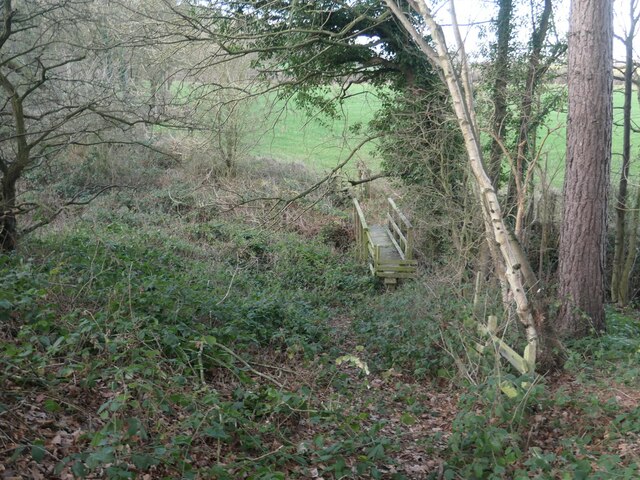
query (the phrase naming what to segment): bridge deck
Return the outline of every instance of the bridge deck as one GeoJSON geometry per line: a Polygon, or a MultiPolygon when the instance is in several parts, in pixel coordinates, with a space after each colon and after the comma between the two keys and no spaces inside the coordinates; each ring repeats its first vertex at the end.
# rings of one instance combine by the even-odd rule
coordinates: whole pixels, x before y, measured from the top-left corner
{"type": "Polygon", "coordinates": [[[380,259],[381,263],[389,263],[396,260],[402,260],[400,253],[393,243],[387,229],[384,225],[371,225],[369,231],[374,244],[380,247],[380,259]]]}
{"type": "Polygon", "coordinates": [[[417,263],[412,257],[413,243],[413,228],[408,220],[397,207],[392,199],[388,199],[389,209],[387,216],[387,223],[383,225],[368,225],[359,202],[354,197],[354,223],[358,257],[368,263],[372,274],[377,277],[383,278],[386,285],[393,287],[399,279],[415,278],[417,263]]]}

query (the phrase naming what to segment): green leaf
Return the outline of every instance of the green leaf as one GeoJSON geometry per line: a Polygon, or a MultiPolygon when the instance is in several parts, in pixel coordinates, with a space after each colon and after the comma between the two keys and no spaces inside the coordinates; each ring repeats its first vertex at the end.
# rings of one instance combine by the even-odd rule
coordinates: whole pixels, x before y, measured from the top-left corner
{"type": "Polygon", "coordinates": [[[100,449],[92,453],[87,457],[86,462],[88,468],[92,469],[97,467],[108,463],[112,463],[114,459],[114,448],[109,446],[100,449]]]}
{"type": "Polygon", "coordinates": [[[65,378],[70,376],[75,372],[74,368],[70,367],[63,367],[58,371],[57,376],[61,378],[65,378]]]}
{"type": "Polygon", "coordinates": [[[147,470],[152,466],[157,464],[159,462],[154,458],[147,454],[133,454],[131,457],[132,462],[138,469],[143,470],[147,470]]]}
{"type": "Polygon", "coordinates": [[[500,383],[500,387],[502,391],[507,397],[512,399],[518,397],[518,392],[516,388],[509,382],[508,381],[504,381],[500,383]]]}
{"type": "Polygon", "coordinates": [[[62,408],[55,400],[51,399],[48,399],[44,401],[44,407],[46,411],[53,413],[60,411],[62,408]]]}
{"type": "Polygon", "coordinates": [[[9,461],[9,463],[12,463],[16,461],[22,454],[26,448],[26,446],[18,446],[14,451],[9,461]]]}
{"type": "Polygon", "coordinates": [[[40,463],[44,458],[46,454],[46,451],[43,445],[45,443],[40,440],[37,440],[31,447],[31,455],[34,461],[38,463],[40,463]]]}
{"type": "Polygon", "coordinates": [[[139,419],[135,418],[130,418],[126,420],[127,426],[127,435],[132,436],[140,434],[141,437],[145,437],[146,433],[139,419]]]}
{"type": "Polygon", "coordinates": [[[83,478],[87,475],[86,469],[82,461],[77,461],[71,466],[71,470],[73,474],[77,477],[83,478]]]}
{"type": "Polygon", "coordinates": [[[445,471],[443,476],[444,480],[452,480],[456,478],[456,474],[454,470],[449,469],[445,470],[445,471]]]}
{"type": "Polygon", "coordinates": [[[416,422],[416,418],[408,412],[404,412],[400,418],[400,421],[405,425],[414,425],[416,422]]]}
{"type": "Polygon", "coordinates": [[[380,460],[384,458],[385,454],[384,446],[381,444],[377,444],[370,449],[367,454],[367,457],[372,460],[380,460]]]}
{"type": "Polygon", "coordinates": [[[219,424],[215,424],[209,427],[208,427],[203,430],[203,434],[212,438],[219,439],[224,439],[229,438],[227,434],[224,430],[223,426],[219,424]]]}

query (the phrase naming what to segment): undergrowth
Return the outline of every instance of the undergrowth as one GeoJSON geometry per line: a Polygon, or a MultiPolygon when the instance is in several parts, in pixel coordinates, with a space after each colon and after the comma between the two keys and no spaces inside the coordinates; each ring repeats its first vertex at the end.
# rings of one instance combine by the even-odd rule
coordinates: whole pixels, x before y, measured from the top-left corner
{"type": "Polygon", "coordinates": [[[453,423],[453,433],[449,440],[450,455],[444,478],[500,479],[504,478],[619,479],[634,479],[640,477],[639,418],[637,379],[640,356],[640,326],[637,319],[609,310],[608,315],[608,332],[604,335],[576,341],[568,345],[569,359],[563,372],[545,377],[514,376],[499,366],[476,385],[466,387],[459,404],[459,411],[453,423]],[[513,395],[505,395],[502,388],[505,382],[516,388],[513,395]]]}
{"type": "MultiPolygon", "coordinates": [[[[289,211],[293,225],[280,230],[256,227],[269,208],[265,205],[243,215],[210,204],[211,198],[228,191],[225,201],[239,200],[229,185],[242,191],[247,181],[263,196],[280,195],[300,186],[308,172],[265,163],[236,179],[213,179],[197,187],[179,172],[161,169],[151,172],[149,191],[116,190],[79,215],[78,221],[57,224],[25,243],[19,253],[0,256],[0,472],[3,477],[17,473],[35,478],[217,478],[221,479],[348,478],[445,478],[449,479],[548,478],[639,478],[640,418],[638,384],[640,373],[640,324],[636,316],[609,310],[607,335],[571,342],[565,372],[547,377],[517,376],[490,351],[479,355],[474,346],[485,341],[477,332],[471,306],[465,295],[428,278],[406,283],[395,292],[385,292],[352,257],[341,213],[334,205],[309,203],[289,211]],[[505,382],[516,394],[504,395],[505,382]],[[260,177],[269,170],[270,182],[260,177]]],[[[100,176],[100,164],[93,161],[84,178],[61,179],[60,187],[85,183],[100,176]]]]}
{"type": "Polygon", "coordinates": [[[329,338],[329,319],[351,302],[364,298],[374,290],[371,279],[352,263],[334,255],[327,246],[306,243],[291,235],[275,237],[265,232],[220,222],[185,229],[206,246],[149,229],[141,231],[114,221],[105,227],[81,225],[64,233],[46,235],[29,243],[27,258],[16,255],[0,257],[0,318],[2,322],[2,382],[5,387],[0,406],[4,415],[11,417],[13,406],[34,401],[37,409],[63,427],[48,439],[37,431],[13,432],[18,446],[12,449],[8,464],[19,462],[25,455],[37,464],[49,456],[56,457],[54,476],[70,472],[80,479],[94,474],[111,478],[133,478],[148,471],[158,478],[284,478],[284,471],[295,467],[303,477],[311,466],[340,477],[347,471],[375,474],[375,464],[384,457],[374,428],[356,434],[349,425],[353,422],[342,408],[318,408],[311,385],[278,369],[278,364],[292,359],[330,372],[333,367],[329,338]],[[81,448],[58,459],[61,443],[74,436],[81,448]],[[306,438],[307,425],[332,424],[331,430],[306,438]]]}

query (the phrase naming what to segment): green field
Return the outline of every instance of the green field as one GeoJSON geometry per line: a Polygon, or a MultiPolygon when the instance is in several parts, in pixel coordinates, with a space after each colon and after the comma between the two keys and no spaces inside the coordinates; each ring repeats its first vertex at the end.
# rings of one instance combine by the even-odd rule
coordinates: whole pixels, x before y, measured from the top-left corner
{"type": "MultiPolygon", "coordinates": [[[[352,134],[349,128],[359,124],[364,125],[370,121],[380,107],[381,101],[374,93],[361,86],[355,86],[353,95],[346,99],[342,107],[341,118],[330,119],[322,115],[312,118],[292,101],[286,103],[267,98],[259,109],[267,118],[268,131],[261,136],[253,151],[256,155],[267,156],[290,162],[299,162],[321,169],[330,169],[345,159],[365,137],[361,134],[352,134]]],[[[374,161],[371,157],[372,143],[357,154],[356,159],[362,159],[366,161],[374,161]]]]}
{"type": "MultiPolygon", "coordinates": [[[[269,130],[261,136],[252,152],[257,155],[271,157],[289,162],[300,162],[322,170],[332,168],[347,157],[352,150],[364,137],[350,133],[349,127],[358,124],[365,124],[373,118],[382,103],[372,91],[367,91],[366,87],[356,87],[355,95],[347,99],[342,107],[343,117],[333,120],[323,117],[311,118],[293,102],[288,103],[267,101],[270,106],[269,110],[263,105],[260,112],[268,118],[269,130]]],[[[566,144],[566,112],[552,112],[548,118],[546,126],[551,132],[545,142],[539,164],[544,167],[548,178],[556,188],[561,188],[564,177],[564,168],[566,144]]],[[[612,182],[619,177],[621,165],[622,137],[622,117],[623,91],[617,88],[614,92],[614,127],[612,147],[613,155],[611,174],[612,182]]],[[[379,162],[371,156],[375,145],[371,144],[359,153],[356,158],[371,162],[379,162]]],[[[640,113],[635,102],[632,106],[632,117],[635,122],[640,122],[640,113]]],[[[640,168],[636,162],[632,166],[632,175],[640,174],[640,168]]],[[[548,136],[544,128],[540,130],[541,140],[548,136]]]]}
{"type": "MultiPolygon", "coordinates": [[[[541,160],[541,165],[546,165],[546,171],[554,186],[561,188],[564,178],[564,168],[566,156],[566,112],[554,112],[548,116],[547,126],[554,131],[547,139],[541,160]]],[[[623,132],[622,124],[623,120],[623,109],[624,97],[622,89],[616,89],[613,96],[614,118],[614,123],[612,143],[612,155],[611,178],[613,183],[617,184],[621,169],[622,158],[623,132]]],[[[638,145],[634,145],[634,139],[632,135],[631,149],[632,153],[631,176],[637,176],[640,172],[640,166],[636,160],[638,155],[638,145]]],[[[640,122],[640,112],[635,99],[632,103],[632,121],[636,123],[640,122]]]]}

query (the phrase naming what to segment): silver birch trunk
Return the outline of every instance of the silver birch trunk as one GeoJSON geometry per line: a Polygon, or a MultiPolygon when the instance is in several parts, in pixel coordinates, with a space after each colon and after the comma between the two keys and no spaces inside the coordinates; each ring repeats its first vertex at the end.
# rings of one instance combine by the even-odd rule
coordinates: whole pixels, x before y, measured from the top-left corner
{"type": "Polygon", "coordinates": [[[525,359],[534,366],[538,342],[538,336],[530,302],[527,296],[527,288],[522,266],[528,264],[528,259],[523,256],[519,247],[506,226],[495,189],[484,167],[478,127],[477,127],[470,74],[463,43],[458,29],[453,0],[449,2],[457,45],[457,64],[448,49],[443,32],[425,1],[410,0],[409,4],[421,15],[429,29],[435,48],[426,42],[423,36],[418,33],[407,17],[393,0],[385,0],[388,6],[407,30],[445,82],[451,96],[457,121],[463,135],[469,163],[479,194],[479,204],[485,221],[487,241],[492,245],[497,245],[498,249],[491,249],[493,255],[500,255],[493,260],[496,265],[503,265],[505,278],[516,306],[518,318],[524,328],[528,344],[525,353],[525,359]]]}

